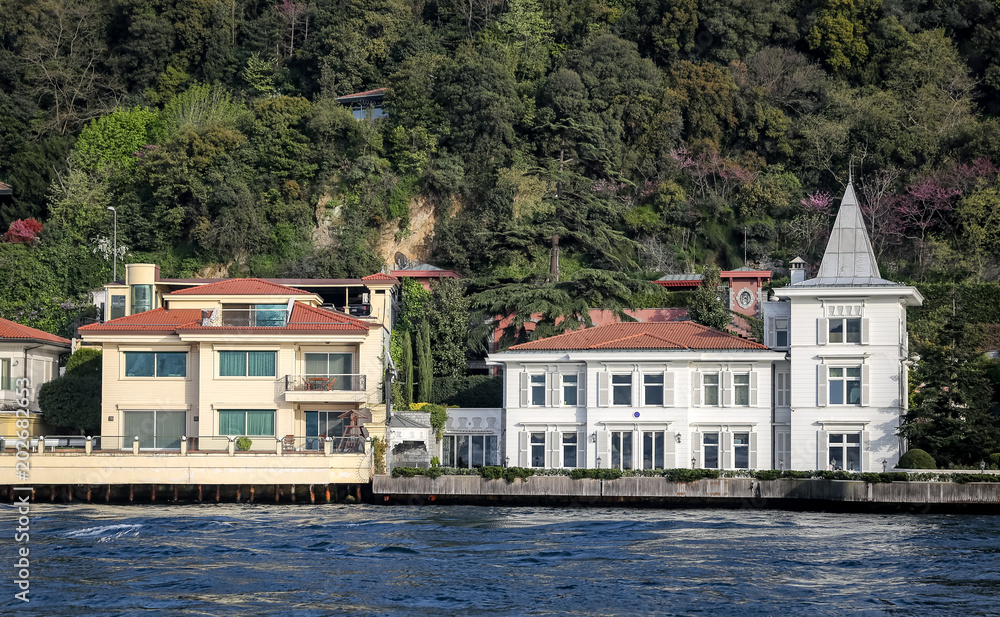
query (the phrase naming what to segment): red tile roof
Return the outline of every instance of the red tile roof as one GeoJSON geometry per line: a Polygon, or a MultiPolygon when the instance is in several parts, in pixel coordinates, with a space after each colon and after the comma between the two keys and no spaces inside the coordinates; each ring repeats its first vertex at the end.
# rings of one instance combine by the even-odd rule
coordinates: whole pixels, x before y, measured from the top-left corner
{"type": "Polygon", "coordinates": [[[200,324],[202,317],[202,309],[172,309],[159,308],[111,320],[101,324],[93,324],[81,327],[80,332],[144,332],[148,331],[159,332],[172,332],[180,327],[189,325],[200,324]]]}
{"type": "Polygon", "coordinates": [[[361,281],[387,281],[398,282],[398,280],[395,276],[391,276],[380,272],[374,274],[362,277],[361,281]]]}
{"type": "Polygon", "coordinates": [[[272,332],[279,330],[287,332],[315,331],[366,332],[371,328],[369,323],[342,313],[309,306],[301,303],[295,303],[289,323],[284,326],[277,327],[251,326],[246,327],[234,326],[202,326],[203,309],[169,309],[160,308],[108,321],[102,324],[93,324],[80,328],[82,333],[103,332],[171,332],[194,331],[272,332]]]}
{"type": "Polygon", "coordinates": [[[340,96],[336,98],[336,102],[358,98],[384,96],[387,90],[386,88],[378,88],[372,90],[340,96]]]}
{"type": "Polygon", "coordinates": [[[29,340],[36,340],[70,345],[71,341],[44,331],[19,324],[15,322],[0,318],[0,339],[29,340]]]}
{"type": "Polygon", "coordinates": [[[617,323],[585,329],[513,346],[509,351],[568,350],[767,350],[766,346],[691,322],[661,322],[657,323],[617,323]]]}
{"type": "Polygon", "coordinates": [[[212,283],[171,292],[169,295],[313,295],[311,292],[287,286],[256,278],[241,278],[239,279],[227,279],[212,283]]]}
{"type": "Polygon", "coordinates": [[[12,187],[4,182],[0,182],[0,194],[8,194],[12,192],[12,187]]]}

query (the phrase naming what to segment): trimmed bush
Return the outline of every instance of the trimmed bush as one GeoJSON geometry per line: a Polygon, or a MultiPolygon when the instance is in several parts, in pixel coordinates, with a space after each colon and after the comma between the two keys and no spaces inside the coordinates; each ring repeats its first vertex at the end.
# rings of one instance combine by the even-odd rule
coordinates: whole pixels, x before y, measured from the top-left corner
{"type": "Polygon", "coordinates": [[[922,449],[912,448],[901,456],[896,466],[897,468],[906,469],[937,469],[936,460],[928,453],[922,449]]]}

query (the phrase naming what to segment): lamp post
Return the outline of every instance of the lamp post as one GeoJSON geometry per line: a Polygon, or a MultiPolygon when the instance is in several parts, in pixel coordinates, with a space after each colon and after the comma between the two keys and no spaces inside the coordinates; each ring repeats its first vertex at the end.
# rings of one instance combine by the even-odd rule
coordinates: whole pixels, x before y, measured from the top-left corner
{"type": "Polygon", "coordinates": [[[110,206],[106,208],[114,213],[114,229],[113,252],[113,282],[118,280],[117,279],[117,212],[115,208],[110,206]]]}

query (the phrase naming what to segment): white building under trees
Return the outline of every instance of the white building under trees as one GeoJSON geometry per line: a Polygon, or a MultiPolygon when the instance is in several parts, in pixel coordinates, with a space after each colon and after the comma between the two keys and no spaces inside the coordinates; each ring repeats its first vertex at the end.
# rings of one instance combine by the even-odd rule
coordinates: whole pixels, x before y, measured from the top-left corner
{"type": "Polygon", "coordinates": [[[906,307],[923,302],[917,290],[881,278],[852,186],[848,185],[816,278],[805,279],[804,261],[795,260],[791,285],[774,291],[774,300],[764,303],[766,346],[689,322],[611,324],[526,343],[489,356],[489,363],[504,367],[504,427],[500,458],[508,464],[529,467],[574,467],[636,469],[688,467],[727,469],[835,469],[877,471],[894,466],[904,447],[896,433],[907,402],[907,356],[906,307]]]}

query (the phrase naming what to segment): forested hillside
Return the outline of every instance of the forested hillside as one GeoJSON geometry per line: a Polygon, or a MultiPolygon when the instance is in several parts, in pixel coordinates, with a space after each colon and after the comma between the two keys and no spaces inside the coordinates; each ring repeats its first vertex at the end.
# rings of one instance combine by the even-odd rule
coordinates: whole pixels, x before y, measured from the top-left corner
{"type": "Polygon", "coordinates": [[[165,275],[360,276],[382,268],[380,237],[406,238],[414,205],[434,208],[433,253],[419,256],[476,280],[477,289],[504,290],[479,302],[492,307],[515,301],[566,304],[583,295],[590,306],[643,301],[641,281],[662,273],[744,265],[744,233],[747,262],[763,267],[781,266],[798,254],[816,263],[851,166],[884,276],[909,281],[996,280],[1000,264],[1000,122],[995,118],[1000,84],[1000,8],[985,0],[428,0],[256,1],[248,0],[3,0],[0,27],[0,180],[13,186],[14,195],[1,198],[0,226],[33,217],[44,226],[38,235],[21,224],[0,243],[1,315],[58,331],[82,294],[110,278],[111,205],[118,209],[118,243],[127,247],[126,260],[159,262],[165,275]],[[334,97],[385,86],[387,118],[359,122],[334,97]]]}

